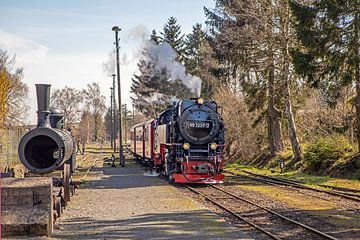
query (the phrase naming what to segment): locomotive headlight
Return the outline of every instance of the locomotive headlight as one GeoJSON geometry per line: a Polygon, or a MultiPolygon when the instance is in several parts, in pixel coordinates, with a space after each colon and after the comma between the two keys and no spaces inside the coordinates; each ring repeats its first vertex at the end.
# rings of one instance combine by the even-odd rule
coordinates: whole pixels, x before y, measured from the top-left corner
{"type": "Polygon", "coordinates": [[[202,105],[204,103],[204,99],[202,98],[198,98],[197,101],[198,104],[202,105]]]}
{"type": "Polygon", "coordinates": [[[188,150],[190,146],[189,143],[184,143],[183,146],[184,149],[187,150],[188,150]]]}
{"type": "Polygon", "coordinates": [[[212,150],[216,150],[217,146],[217,144],[215,143],[211,143],[210,147],[212,150]]]}

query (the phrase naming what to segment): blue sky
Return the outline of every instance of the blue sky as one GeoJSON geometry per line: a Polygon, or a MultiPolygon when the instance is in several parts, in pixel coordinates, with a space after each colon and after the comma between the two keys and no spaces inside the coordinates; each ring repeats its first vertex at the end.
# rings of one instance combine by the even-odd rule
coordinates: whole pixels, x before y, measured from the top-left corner
{"type": "MultiPolygon", "coordinates": [[[[35,106],[34,83],[51,83],[55,89],[67,86],[79,89],[94,81],[100,83],[103,94],[108,98],[112,79],[103,72],[102,64],[108,60],[108,55],[113,47],[114,35],[110,28],[114,25],[118,25],[123,29],[120,34],[122,60],[121,73],[123,102],[130,104],[130,95],[129,90],[131,83],[131,76],[136,71],[137,53],[141,47],[143,37],[147,37],[149,32],[153,29],[160,31],[170,15],[176,17],[184,33],[189,33],[195,23],[202,23],[206,20],[203,11],[204,6],[213,8],[214,0],[157,0],[153,1],[139,0],[65,0],[60,1],[50,0],[34,0],[30,1],[20,0],[0,0],[0,48],[6,49],[11,54],[16,54],[18,66],[24,67],[25,76],[24,80],[30,87],[30,105],[35,106]]],[[[29,122],[35,121],[35,109],[33,106],[29,113],[29,122]]]]}

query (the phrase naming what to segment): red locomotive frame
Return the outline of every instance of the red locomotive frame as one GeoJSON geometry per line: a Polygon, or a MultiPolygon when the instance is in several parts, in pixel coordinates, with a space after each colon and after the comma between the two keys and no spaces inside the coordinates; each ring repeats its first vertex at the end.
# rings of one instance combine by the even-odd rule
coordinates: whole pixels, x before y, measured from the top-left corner
{"type": "Polygon", "coordinates": [[[224,175],[221,173],[223,169],[223,151],[215,151],[219,148],[223,149],[224,145],[217,144],[215,150],[211,150],[210,143],[208,145],[208,157],[195,158],[183,155],[183,144],[179,143],[170,143],[166,142],[166,130],[163,129],[165,125],[157,126],[157,119],[153,119],[133,126],[130,130],[130,149],[136,159],[140,159],[142,162],[147,163],[158,171],[171,178],[168,180],[180,183],[203,183],[207,184],[216,183],[223,183],[224,175]],[[181,171],[170,173],[167,170],[168,163],[166,162],[170,154],[175,160],[175,162],[181,167],[181,171]]]}

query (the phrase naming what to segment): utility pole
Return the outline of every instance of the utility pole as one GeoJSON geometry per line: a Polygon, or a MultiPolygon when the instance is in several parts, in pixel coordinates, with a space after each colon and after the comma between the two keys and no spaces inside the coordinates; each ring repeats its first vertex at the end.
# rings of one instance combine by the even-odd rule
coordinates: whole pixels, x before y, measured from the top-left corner
{"type": "Polygon", "coordinates": [[[135,109],[133,104],[132,106],[132,126],[136,125],[135,124],[135,109]]]}
{"type": "Polygon", "coordinates": [[[117,125],[116,116],[116,108],[115,85],[115,79],[116,75],[114,74],[112,74],[113,80],[112,94],[113,96],[113,113],[112,117],[113,121],[113,133],[112,131],[113,139],[113,152],[115,155],[116,151],[116,123],[117,125]]]}
{"type": "Polygon", "coordinates": [[[122,116],[121,105],[122,107],[121,100],[121,93],[120,76],[120,72],[119,53],[119,43],[118,32],[121,31],[121,28],[117,26],[113,26],[111,30],[115,32],[115,36],[116,56],[116,62],[117,74],[118,90],[119,116],[120,120],[119,129],[119,154],[120,166],[125,167],[125,160],[123,152],[122,132],[122,116]]]}
{"type": "Polygon", "coordinates": [[[123,107],[123,111],[124,111],[123,115],[124,121],[124,132],[125,140],[125,144],[127,144],[127,123],[128,119],[127,112],[128,111],[127,108],[127,104],[124,104],[123,107]]]}
{"type": "Polygon", "coordinates": [[[110,99],[111,99],[110,114],[110,134],[111,148],[113,148],[113,88],[110,88],[111,92],[110,99]]]}

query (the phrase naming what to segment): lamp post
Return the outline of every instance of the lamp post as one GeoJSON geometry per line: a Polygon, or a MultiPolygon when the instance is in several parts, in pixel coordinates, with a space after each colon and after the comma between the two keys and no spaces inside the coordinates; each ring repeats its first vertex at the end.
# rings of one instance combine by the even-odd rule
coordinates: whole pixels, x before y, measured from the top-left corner
{"type": "Polygon", "coordinates": [[[120,72],[119,53],[119,43],[118,32],[121,31],[121,28],[117,26],[113,26],[111,30],[115,32],[115,36],[116,56],[116,64],[117,72],[118,92],[118,100],[120,124],[119,125],[119,155],[120,165],[123,167],[125,167],[125,159],[123,153],[122,133],[122,116],[121,105],[122,107],[121,100],[121,93],[120,76],[120,72]]]}
{"type": "Polygon", "coordinates": [[[116,117],[116,105],[115,88],[115,79],[116,75],[114,74],[112,74],[113,80],[113,85],[112,89],[113,103],[112,102],[113,108],[113,113],[112,117],[113,121],[113,129],[112,133],[113,139],[113,152],[115,155],[116,151],[116,122],[117,124],[116,117]]]}

